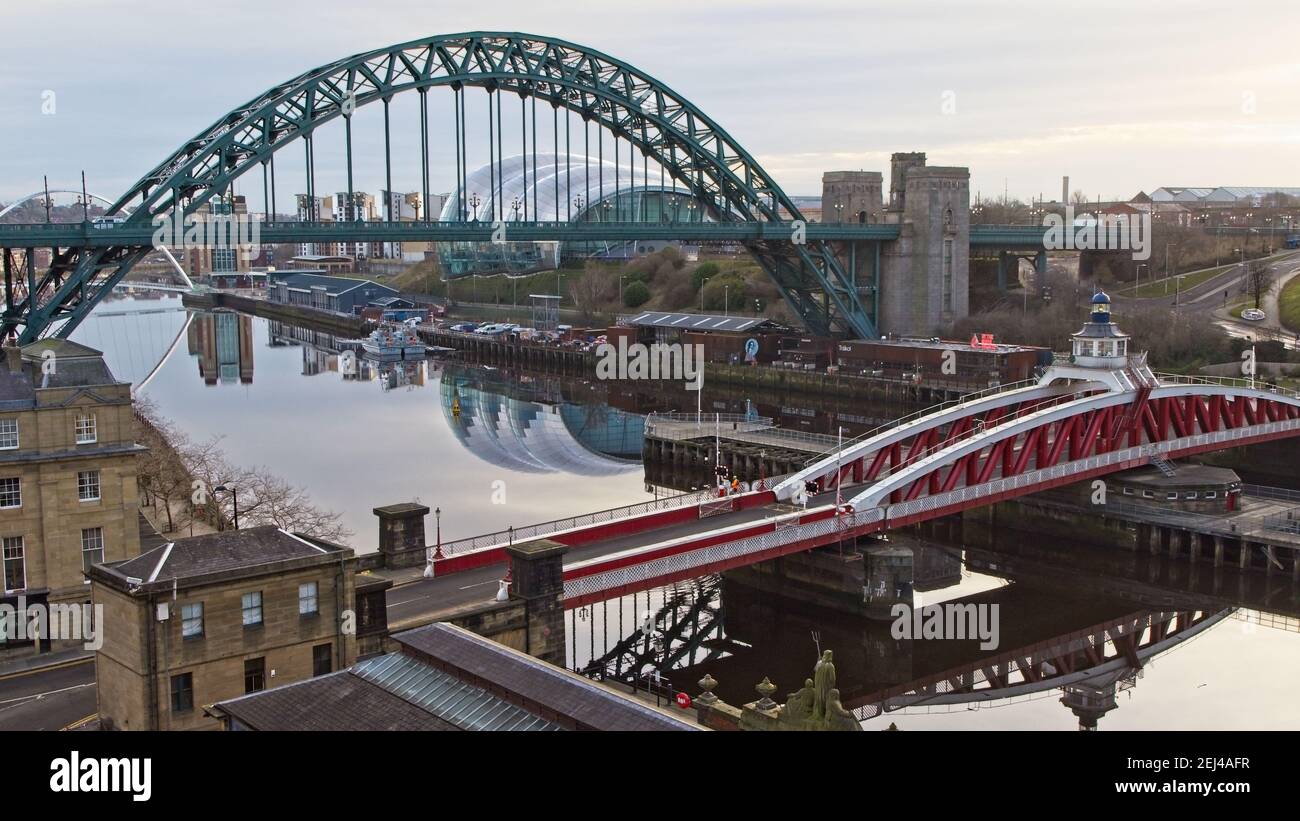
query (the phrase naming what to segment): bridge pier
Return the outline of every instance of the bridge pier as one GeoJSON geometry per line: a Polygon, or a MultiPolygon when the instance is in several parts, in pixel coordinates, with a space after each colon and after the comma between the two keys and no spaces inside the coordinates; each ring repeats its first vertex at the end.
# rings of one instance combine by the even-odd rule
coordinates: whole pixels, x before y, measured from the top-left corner
{"type": "Polygon", "coordinates": [[[1213,556],[1213,564],[1216,569],[1224,566],[1224,538],[1221,536],[1213,536],[1214,555],[1213,556]]]}

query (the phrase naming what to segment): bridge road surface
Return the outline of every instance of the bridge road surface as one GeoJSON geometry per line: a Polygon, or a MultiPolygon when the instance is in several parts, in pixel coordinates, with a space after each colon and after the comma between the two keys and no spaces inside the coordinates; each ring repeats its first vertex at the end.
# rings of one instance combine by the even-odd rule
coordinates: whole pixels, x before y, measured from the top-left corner
{"type": "MultiPolygon", "coordinates": [[[[502,563],[430,579],[423,579],[393,587],[387,593],[387,612],[390,631],[395,631],[447,617],[456,610],[493,601],[505,571],[502,563]]],[[[686,521],[630,535],[609,538],[572,548],[565,555],[565,566],[629,549],[649,545],[679,537],[700,534],[728,526],[758,521],[783,513],[793,512],[799,508],[783,503],[773,503],[768,505],[686,521]]],[[[809,498],[808,508],[834,503],[836,493],[832,490],[809,498]]],[[[843,497],[849,498],[849,486],[846,482],[843,497]]]]}

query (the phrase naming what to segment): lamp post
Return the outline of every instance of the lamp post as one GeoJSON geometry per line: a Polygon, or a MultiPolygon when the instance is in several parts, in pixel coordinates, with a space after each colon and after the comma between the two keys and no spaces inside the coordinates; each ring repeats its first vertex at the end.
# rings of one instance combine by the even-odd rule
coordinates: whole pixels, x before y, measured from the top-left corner
{"type": "Polygon", "coordinates": [[[724,284],[724,316],[729,316],[729,284],[724,284]]]}
{"type": "Polygon", "coordinates": [[[435,558],[438,559],[444,558],[441,550],[440,525],[440,516],[441,512],[440,507],[435,508],[436,538],[435,558]]]}
{"type": "Polygon", "coordinates": [[[233,507],[234,529],[239,530],[237,488],[222,484],[214,488],[214,492],[228,492],[232,494],[233,502],[233,507]]]}
{"type": "Polygon", "coordinates": [[[470,198],[469,203],[473,209],[473,221],[478,222],[478,208],[482,201],[481,200],[477,192],[473,192],[470,198]]]}

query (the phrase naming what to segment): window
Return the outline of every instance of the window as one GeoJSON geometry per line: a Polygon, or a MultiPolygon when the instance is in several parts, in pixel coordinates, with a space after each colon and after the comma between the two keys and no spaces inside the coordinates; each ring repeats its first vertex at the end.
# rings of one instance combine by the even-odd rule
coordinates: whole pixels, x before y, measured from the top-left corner
{"type": "Polygon", "coordinates": [[[92,564],[102,563],[104,559],[104,546],[103,531],[101,527],[82,529],[83,570],[88,571],[92,564]]]}
{"type": "Polygon", "coordinates": [[[261,625],[263,620],[262,607],[262,593],[259,591],[243,594],[242,601],[243,625],[246,627],[261,625]]]}
{"type": "Polygon", "coordinates": [[[18,423],[17,419],[0,419],[0,450],[15,449],[19,447],[19,442],[18,423]]]}
{"type": "Polygon", "coordinates": [[[1122,491],[1123,495],[1130,496],[1134,495],[1134,490],[1130,487],[1124,487],[1122,491]]]}
{"type": "Polygon", "coordinates": [[[204,632],[203,611],[203,602],[184,604],[181,609],[182,621],[182,638],[193,638],[202,637],[204,632]]]}
{"type": "Polygon", "coordinates": [[[98,501],[100,498],[100,471],[96,470],[80,471],[78,474],[78,493],[80,501],[98,501]]]}
{"type": "Polygon", "coordinates": [[[3,564],[3,590],[10,591],[25,589],[25,574],[24,541],[22,536],[4,538],[2,550],[3,564]]]}
{"type": "Polygon", "coordinates": [[[76,419],[75,428],[75,440],[77,444],[94,443],[97,441],[97,430],[96,419],[93,414],[79,414],[76,419]]]}
{"type": "Polygon", "coordinates": [[[1166,494],[1166,500],[1177,500],[1179,497],[1177,492],[1170,492],[1166,494]]]}
{"type": "Polygon", "coordinates": [[[183,673],[171,676],[171,707],[173,714],[193,710],[193,673],[183,673]]]}
{"type": "Polygon", "coordinates": [[[319,676],[329,674],[332,670],[332,645],[327,643],[313,646],[313,676],[319,676]]]}
{"type": "Polygon", "coordinates": [[[1217,499],[1217,491],[1208,491],[1204,494],[1206,499],[1217,499]]]}
{"type": "Polygon", "coordinates": [[[954,284],[954,274],[953,270],[954,262],[954,244],[952,239],[944,239],[943,244],[942,273],[942,288],[943,310],[947,312],[953,311],[954,284]]]}
{"type": "Polygon", "coordinates": [[[1188,500],[1193,500],[1197,499],[1197,492],[1193,491],[1185,492],[1184,498],[1188,500]]]}
{"type": "Polygon", "coordinates": [[[299,585],[299,611],[300,615],[314,615],[318,613],[318,586],[316,582],[309,582],[299,585]]]}
{"type": "Polygon", "coordinates": [[[22,503],[21,496],[21,480],[17,478],[0,479],[0,508],[16,508],[21,507],[22,503]]]}
{"type": "Polygon", "coordinates": [[[1144,490],[1141,497],[1149,499],[1154,498],[1153,491],[1149,490],[1144,490]]]}
{"type": "Polygon", "coordinates": [[[245,659],[244,664],[244,670],[245,690],[246,694],[260,691],[265,689],[265,660],[263,656],[255,659],[245,659]]]}

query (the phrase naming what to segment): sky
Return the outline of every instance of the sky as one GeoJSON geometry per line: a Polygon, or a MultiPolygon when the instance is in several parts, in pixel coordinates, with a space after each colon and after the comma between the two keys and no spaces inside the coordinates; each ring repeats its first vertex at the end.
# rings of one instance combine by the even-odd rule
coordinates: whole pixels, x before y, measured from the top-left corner
{"type": "MultiPolygon", "coordinates": [[[[789,195],[818,195],[824,170],[887,170],[890,152],[925,150],[932,165],[968,166],[981,197],[1058,198],[1063,174],[1091,198],[1125,198],[1161,186],[1300,185],[1300,3],[1283,2],[1062,3],[733,0],[658,0],[654,3],[498,0],[488,3],[346,0],[226,0],[214,6],[143,0],[6,0],[1,16],[7,35],[0,65],[0,202],[39,190],[46,174],[52,187],[79,188],[83,169],[91,191],[113,197],[221,115],[287,78],[347,55],[436,34],[478,30],[518,31],[567,39],[629,62],[697,105],[747,149],[789,195]]],[[[393,103],[396,190],[418,190],[418,137],[413,93],[393,103]]],[[[355,188],[374,192],[383,186],[378,105],[357,113],[360,146],[355,188]]],[[[449,190],[455,180],[450,150],[437,140],[450,133],[450,104],[433,103],[433,190],[449,190]]],[[[318,191],[346,189],[339,127],[337,151],[317,149],[318,191]]],[[[301,184],[281,183],[281,211],[301,184]]]]}

